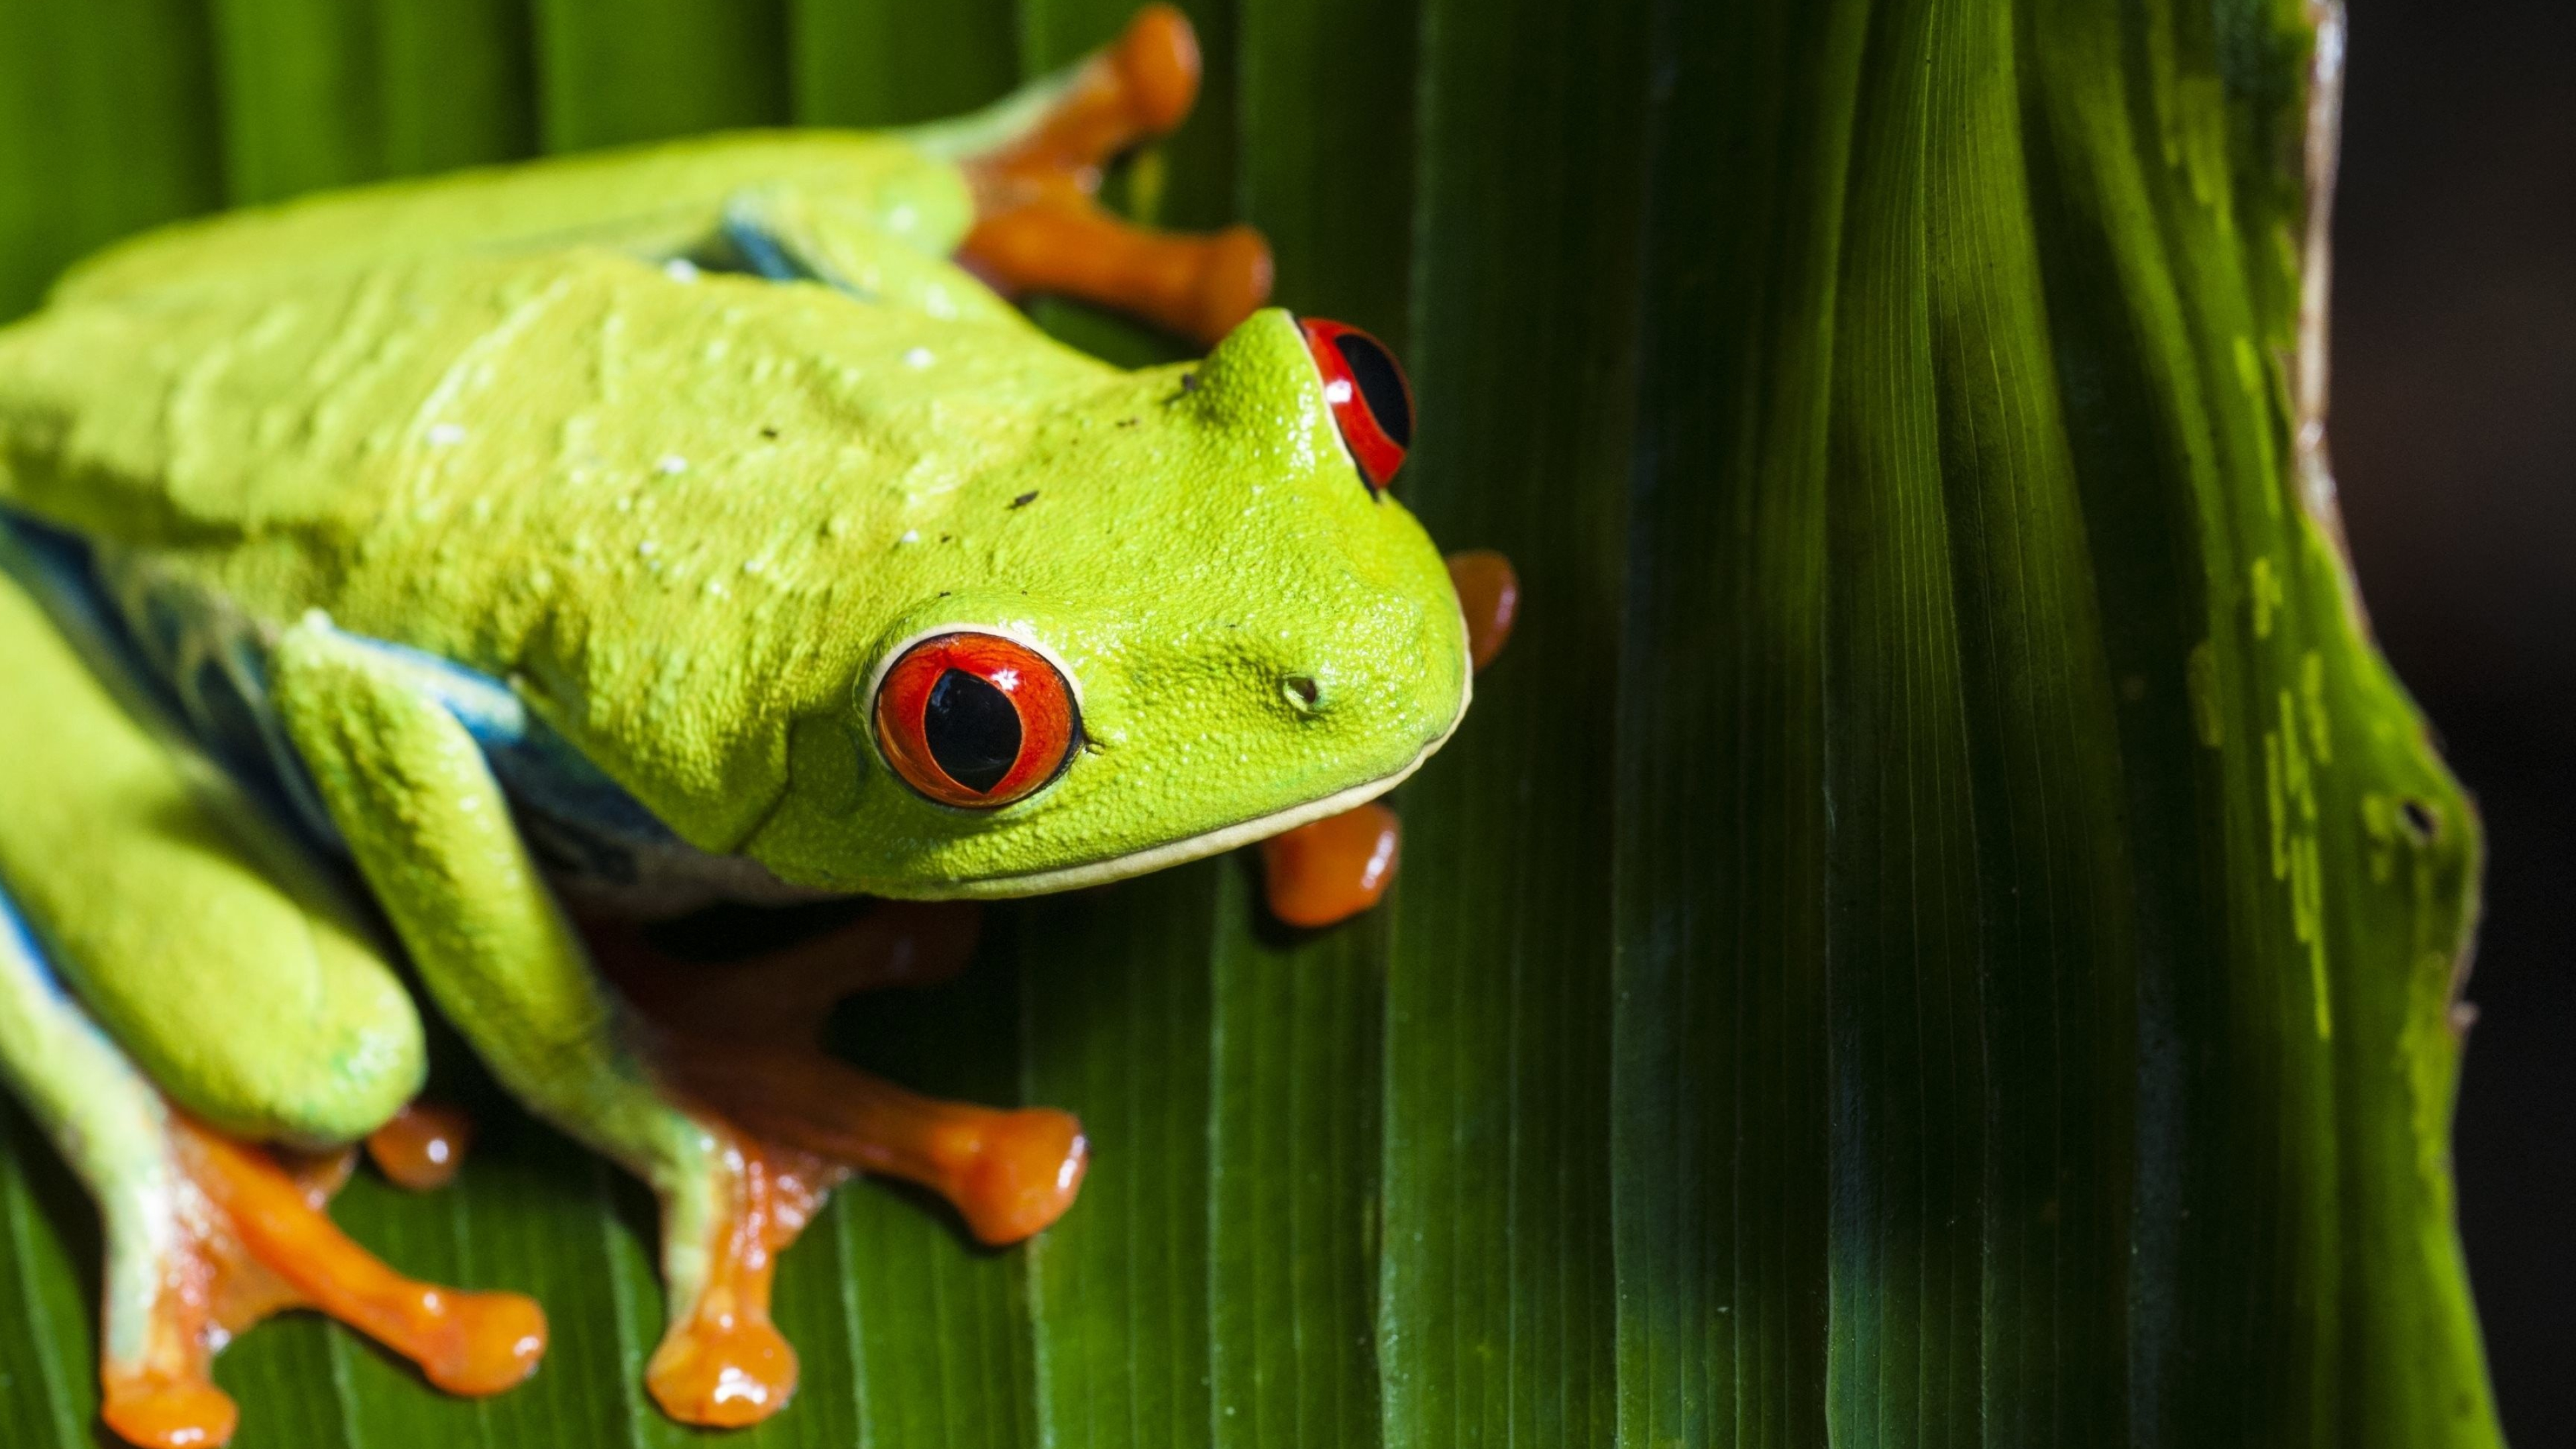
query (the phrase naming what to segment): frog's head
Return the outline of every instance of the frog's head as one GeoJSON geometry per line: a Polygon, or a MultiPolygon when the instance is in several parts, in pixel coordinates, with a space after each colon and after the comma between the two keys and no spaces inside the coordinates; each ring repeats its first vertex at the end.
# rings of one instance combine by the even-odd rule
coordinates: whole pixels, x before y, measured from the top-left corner
{"type": "Polygon", "coordinates": [[[1001,466],[986,466],[943,498],[935,525],[945,560],[921,575],[874,633],[839,708],[798,722],[790,738],[787,792],[746,849],[784,880],[818,887],[912,897],[1025,895],[1109,881],[1228,849],[1352,807],[1396,785],[1446,740],[1467,709],[1470,673],[1461,611],[1440,553],[1387,487],[1411,437],[1410,396],[1390,357],[1365,335],[1270,309],[1247,320],[1201,363],[1125,374],[1045,412],[1001,466]]]}

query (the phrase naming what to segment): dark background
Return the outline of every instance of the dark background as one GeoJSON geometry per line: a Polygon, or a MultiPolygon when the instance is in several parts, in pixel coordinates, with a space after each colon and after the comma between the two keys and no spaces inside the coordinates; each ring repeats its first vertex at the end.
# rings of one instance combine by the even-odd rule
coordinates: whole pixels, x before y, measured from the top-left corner
{"type": "Polygon", "coordinates": [[[2353,554],[2381,643],[2441,734],[2450,762],[2476,796],[2488,830],[2487,911],[2468,997],[2479,1009],[2466,1058],[2457,1134],[2460,1214],[2506,1429],[2519,1447],[2576,1444],[2576,1252],[2576,968],[2576,494],[2576,85],[2576,9],[2559,0],[2352,0],[2335,287],[2331,437],[2353,554]]]}

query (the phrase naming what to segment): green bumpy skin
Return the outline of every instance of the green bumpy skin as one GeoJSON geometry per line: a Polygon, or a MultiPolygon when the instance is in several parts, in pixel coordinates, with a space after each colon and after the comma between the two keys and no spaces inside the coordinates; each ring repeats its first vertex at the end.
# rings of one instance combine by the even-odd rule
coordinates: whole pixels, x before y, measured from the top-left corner
{"type": "Polygon", "coordinates": [[[0,928],[0,1072],[65,1147],[109,1219],[108,1363],[133,1362],[177,1220],[164,1098],[239,1136],[323,1146],[381,1123],[420,1083],[420,1024],[373,927],[321,866],[104,659],[101,631],[45,589],[5,523],[29,518],[88,540],[102,574],[181,596],[257,660],[287,791],[326,818],[435,1001],[523,1103],[648,1180],[664,1206],[662,1262],[674,1324],[693,1321],[743,1166],[724,1129],[674,1098],[567,922],[468,723],[440,693],[440,659],[507,685],[527,711],[739,888],[928,898],[1033,894],[1132,875],[1321,818],[1393,786],[1453,731],[1469,699],[1465,628],[1441,558],[1405,509],[1364,482],[1343,445],[1299,326],[1282,311],[1256,313],[1200,363],[1123,372],[1056,344],[946,258],[974,218],[953,154],[1030,123],[1052,93],[1044,86],[963,126],[905,136],[745,135],[366,189],[178,227],[116,247],[66,276],[44,311],[0,333],[0,928]],[[998,809],[964,810],[925,799],[882,758],[872,716],[878,677],[913,640],[962,628],[1015,636],[1060,664],[1079,708],[1080,743],[1053,782],[998,809]]]}
{"type": "Polygon", "coordinates": [[[1257,313],[1202,362],[1126,373],[1055,344],[944,259],[972,217],[958,171],[896,136],[750,136],[363,191],[186,227],[116,249],[72,273],[44,312],[0,335],[0,504],[151,559],[277,630],[318,608],[342,631],[416,647],[510,682],[529,707],[695,848],[749,857],[794,887],[912,897],[1006,896],[1112,879],[1232,845],[1350,805],[1401,778],[1454,728],[1468,696],[1463,627],[1439,554],[1402,506],[1366,487],[1341,444],[1300,332],[1283,311],[1257,313]],[[1041,645],[1068,666],[1086,743],[1054,785],[998,811],[962,811],[922,799],[877,754],[866,690],[896,645],[950,626],[1001,631],[1041,645]],[[778,283],[664,262],[725,263],[727,221],[778,240],[823,281],[778,283]]]}

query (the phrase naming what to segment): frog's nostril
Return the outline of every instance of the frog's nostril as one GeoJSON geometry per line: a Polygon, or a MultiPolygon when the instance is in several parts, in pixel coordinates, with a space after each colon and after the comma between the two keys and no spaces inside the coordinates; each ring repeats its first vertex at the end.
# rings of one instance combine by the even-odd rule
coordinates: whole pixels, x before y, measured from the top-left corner
{"type": "Polygon", "coordinates": [[[1301,713],[1316,713],[1320,708],[1322,690],[1316,679],[1307,674],[1292,673],[1283,677],[1281,686],[1283,695],[1292,707],[1301,713]]]}

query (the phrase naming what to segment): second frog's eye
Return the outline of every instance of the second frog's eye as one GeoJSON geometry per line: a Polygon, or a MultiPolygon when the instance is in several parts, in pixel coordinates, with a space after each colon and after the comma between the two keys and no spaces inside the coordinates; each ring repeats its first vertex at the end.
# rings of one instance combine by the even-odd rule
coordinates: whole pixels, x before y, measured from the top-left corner
{"type": "Polygon", "coordinates": [[[1404,460],[1412,437],[1414,408],[1408,382],[1389,351],[1366,333],[1337,322],[1305,318],[1299,323],[1324,384],[1326,397],[1343,440],[1373,494],[1387,489],[1404,460]]]}
{"type": "Polygon", "coordinates": [[[965,808],[993,808],[1025,798],[1055,779],[1069,758],[1079,729],[1071,688],[1053,663],[1027,644],[991,633],[957,632],[926,638],[910,646],[885,673],[874,700],[874,732],[887,763],[915,790],[938,803],[965,808]]]}

